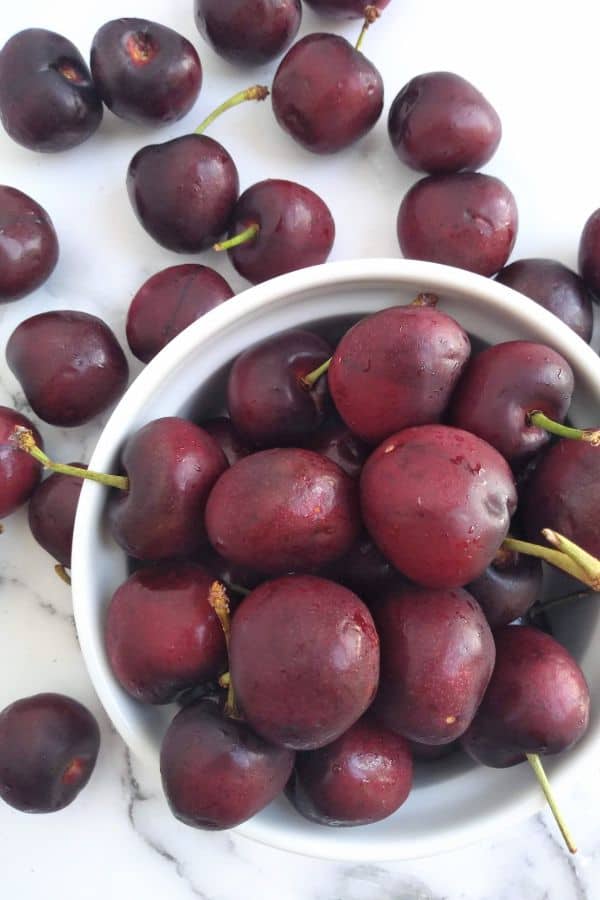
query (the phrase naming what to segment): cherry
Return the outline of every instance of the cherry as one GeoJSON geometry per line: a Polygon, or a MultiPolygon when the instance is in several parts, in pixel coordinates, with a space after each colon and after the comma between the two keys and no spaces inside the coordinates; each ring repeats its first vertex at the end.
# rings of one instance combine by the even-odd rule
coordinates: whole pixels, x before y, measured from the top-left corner
{"type": "Polygon", "coordinates": [[[15,300],[32,292],[46,281],[54,269],[58,260],[59,250],[57,237],[51,219],[44,209],[33,199],[15,188],[0,185],[0,303],[15,300]]]}
{"type": "Polygon", "coordinates": [[[294,39],[300,26],[302,11],[300,0],[259,0],[251,5],[243,0],[195,0],[195,17],[199,32],[220,56],[233,63],[249,66],[267,63],[281,55],[294,39]]]}
{"type": "Polygon", "coordinates": [[[282,747],[274,746],[255,734],[245,723],[226,717],[215,702],[205,700],[181,710],[172,721],[163,739],[160,756],[160,765],[163,788],[172,812],[179,820],[192,827],[209,830],[219,830],[235,827],[255,815],[282,792],[293,768],[295,753],[282,747]]]}
{"type": "Polygon", "coordinates": [[[102,100],[115,115],[138,124],[166,124],[180,119],[191,110],[199,94],[202,82],[202,67],[196,50],[188,40],[170,28],[149,20],[137,18],[121,18],[106,23],[95,33],[91,50],[91,70],[96,87],[102,100]]]}
{"type": "Polygon", "coordinates": [[[441,425],[427,425],[408,429],[391,436],[376,449],[363,468],[360,485],[362,513],[367,530],[381,551],[399,571],[420,585],[436,588],[453,588],[472,582],[489,565],[506,536],[517,499],[512,473],[504,459],[496,450],[476,436],[461,430],[441,425]]]}
{"type": "MultiPolygon", "coordinates": [[[[381,115],[383,104],[383,82],[378,69],[359,51],[365,28],[355,48],[343,37],[327,33],[309,34],[292,46],[278,67],[272,86],[272,101],[274,114],[280,126],[307,150],[321,154],[334,153],[353,144],[371,130],[381,115]]],[[[374,20],[378,13],[374,7],[367,7],[372,13],[367,14],[365,25],[374,20]]]]}
{"type": "Polygon", "coordinates": [[[390,0],[377,0],[373,3],[369,3],[369,0],[306,0],[307,4],[317,12],[333,17],[346,19],[357,18],[364,18],[367,7],[372,6],[381,11],[389,4],[390,0]]]}
{"type": "Polygon", "coordinates": [[[32,432],[38,445],[43,446],[41,437],[31,422],[23,415],[8,407],[0,406],[0,519],[5,518],[29,500],[40,480],[41,470],[39,463],[21,451],[10,439],[16,428],[25,428],[32,432]]]}
{"type": "Polygon", "coordinates": [[[298,753],[288,795],[296,809],[307,818],[321,824],[337,826],[363,825],[382,820],[400,808],[407,798],[411,789],[413,767],[411,754],[406,740],[381,725],[367,714],[332,743],[320,749],[298,753]]]}
{"type": "Polygon", "coordinates": [[[397,223],[398,238],[402,252],[408,258],[426,260],[455,266],[488,276],[492,275],[505,265],[513,247],[517,235],[518,215],[514,196],[500,179],[480,173],[464,172],[455,174],[429,176],[422,179],[410,188],[401,203],[397,223]]]}
{"type": "Polygon", "coordinates": [[[209,267],[193,264],[184,264],[166,268],[153,275],[143,284],[134,297],[129,308],[126,327],[128,344],[133,354],[143,362],[147,363],[171,340],[193,322],[215,307],[233,296],[233,291],[223,277],[209,267]]]}
{"type": "Polygon", "coordinates": [[[195,132],[160,144],[145,146],[136,153],[130,163],[127,176],[127,188],[133,209],[141,225],[158,244],[179,253],[199,252],[212,246],[226,230],[239,192],[238,172],[231,156],[221,144],[203,134],[204,129],[223,111],[246,100],[265,99],[269,91],[263,86],[255,86],[233,96],[210,115],[195,132]]]}
{"type": "Polygon", "coordinates": [[[232,563],[251,567],[268,574],[280,574],[291,571],[313,571],[344,554],[357,538],[360,526],[355,482],[335,464],[314,452],[302,449],[280,448],[259,452],[240,460],[223,474],[211,492],[206,508],[205,521],[210,541],[217,552],[232,563]]]}
{"type": "Polygon", "coordinates": [[[292,575],[263,583],[244,599],[233,617],[230,642],[230,673],[236,697],[250,726],[267,740],[294,749],[314,749],[330,743],[346,731],[366,710],[374,698],[379,674],[379,641],[369,610],[356,595],[331,581],[307,575],[292,575]]]}
{"type": "Polygon", "coordinates": [[[100,741],[100,732],[95,718],[82,704],[68,697],[52,693],[42,693],[15,701],[0,713],[0,797],[15,809],[30,813],[48,813],[57,811],[69,805],[89,781],[96,762],[100,741]]]}
{"type": "MultiPolygon", "coordinates": [[[[36,488],[31,498],[28,509],[28,519],[31,532],[36,541],[64,568],[70,568],[73,532],[77,507],[83,481],[64,474],[53,473],[36,488]]],[[[84,463],[74,462],[69,465],[83,469],[88,469],[84,463]]]]}
{"type": "Polygon", "coordinates": [[[166,417],[152,421],[135,432],[126,442],[122,455],[122,464],[129,478],[128,491],[112,498],[109,509],[111,531],[116,541],[131,556],[138,559],[156,561],[189,556],[198,550],[207,540],[203,523],[204,511],[209,492],[227,465],[225,457],[216,441],[200,428],[187,420],[175,417],[166,417]]]}
{"type": "Polygon", "coordinates": [[[128,378],[128,365],[124,354],[113,333],[101,319],[83,312],[60,310],[38,314],[21,322],[13,332],[6,345],[6,358],[9,367],[20,383],[30,405],[39,417],[50,424],[66,427],[82,425],[111,406],[125,390],[128,378]]]}
{"type": "Polygon", "coordinates": [[[349,475],[355,479],[359,476],[363,465],[370,451],[367,445],[351,431],[347,427],[344,423],[336,418],[322,425],[310,438],[307,444],[308,448],[317,452],[333,461],[349,475]]]}
{"type": "Polygon", "coordinates": [[[30,28],[16,34],[8,40],[0,52],[0,119],[6,131],[13,140],[29,149],[44,152],[53,152],[69,149],[88,139],[98,128],[102,119],[103,109],[85,61],[74,45],[61,35],[41,28],[30,28]]]}
{"type": "Polygon", "coordinates": [[[316,193],[297,183],[280,179],[268,179],[251,186],[240,197],[235,205],[229,227],[229,239],[215,245],[216,250],[226,250],[236,270],[251,283],[256,284],[282,274],[325,262],[332,248],[335,235],[335,224],[329,208],[316,193]]]}
{"type": "Polygon", "coordinates": [[[318,428],[324,417],[327,393],[325,381],[320,380],[313,388],[303,379],[331,356],[330,346],[320,337],[308,331],[294,330],[274,335],[251,347],[237,357],[230,372],[227,388],[227,404],[233,425],[242,438],[254,445],[264,447],[297,444],[318,428]]]}
{"type": "Polygon", "coordinates": [[[541,449],[550,439],[550,434],[543,426],[547,417],[560,424],[567,415],[574,386],[574,375],[568,362],[558,353],[545,345],[527,341],[508,341],[490,347],[472,358],[455,391],[450,408],[449,421],[457,427],[471,432],[491,444],[511,463],[519,463],[541,449]],[[542,412],[544,418],[534,414],[542,412]]]}
{"type": "Polygon", "coordinates": [[[241,459],[250,454],[252,450],[236,430],[229,418],[222,416],[201,422],[201,427],[213,437],[221,448],[230,466],[241,459]]]}
{"type": "Polygon", "coordinates": [[[533,557],[505,550],[500,550],[489,565],[479,577],[467,585],[467,589],[480,605],[492,629],[506,625],[523,616],[529,611],[541,594],[543,575],[541,561],[533,557]]]}
{"type": "Polygon", "coordinates": [[[219,620],[211,604],[211,588],[214,582],[213,575],[204,567],[187,563],[161,565],[136,571],[115,591],[108,608],[105,629],[106,650],[112,670],[122,687],[137,700],[153,704],[170,703],[184,690],[217,678],[227,667],[225,640],[219,620]]]}
{"type": "Polygon", "coordinates": [[[592,293],[593,299],[597,301],[600,297],[600,209],[596,209],[589,217],[586,222],[580,238],[578,257],[578,265],[580,274],[587,287],[592,293]]]}
{"type": "Polygon", "coordinates": [[[554,314],[577,333],[584,340],[589,343],[593,327],[593,317],[592,296],[579,276],[560,262],[550,259],[539,259],[521,259],[510,264],[498,272],[495,279],[534,300],[554,314]]]}
{"type": "Polygon", "coordinates": [[[412,740],[433,745],[451,743],[465,731],[474,717],[489,682],[494,665],[495,654],[492,634],[483,612],[472,596],[466,590],[432,590],[410,586],[391,593],[373,609],[381,644],[381,670],[379,690],[374,709],[377,715],[388,728],[412,740]]]}
{"type": "Polygon", "coordinates": [[[392,145],[399,158],[411,168],[433,174],[439,174],[479,169],[492,157],[500,141],[502,131],[500,119],[488,101],[470,82],[456,74],[442,71],[423,74],[413,78],[403,87],[393,101],[388,118],[388,131],[392,145]]]}
{"type": "Polygon", "coordinates": [[[368,443],[374,444],[405,427],[438,421],[444,412],[453,389],[470,354],[470,343],[467,335],[456,321],[438,310],[427,306],[398,306],[383,310],[359,321],[343,337],[335,350],[328,373],[329,388],[337,410],[352,432],[368,443]]]}
{"type": "Polygon", "coordinates": [[[366,534],[361,536],[345,555],[321,570],[320,574],[343,585],[351,590],[370,606],[378,602],[390,591],[406,581],[383,555],[366,534]]]}

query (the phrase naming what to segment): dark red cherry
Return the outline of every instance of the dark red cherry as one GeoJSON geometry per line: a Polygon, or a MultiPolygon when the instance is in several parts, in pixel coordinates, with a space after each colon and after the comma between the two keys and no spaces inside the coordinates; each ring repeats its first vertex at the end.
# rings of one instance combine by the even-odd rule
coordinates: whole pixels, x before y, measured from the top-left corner
{"type": "Polygon", "coordinates": [[[321,154],[334,153],[351,145],[370,131],[380,117],[383,106],[383,83],[380,73],[366,57],[343,37],[326,33],[314,33],[306,36],[292,46],[280,64],[273,81],[272,100],[275,117],[282,128],[307,150],[321,154]]]}
{"type": "Polygon", "coordinates": [[[15,300],[29,294],[45,282],[55,268],[59,253],[58,241],[51,219],[43,208],[30,197],[15,188],[0,185],[0,303],[15,300]]]}
{"type": "Polygon", "coordinates": [[[288,795],[296,809],[307,818],[322,824],[334,826],[346,826],[363,825],[382,820],[397,810],[406,800],[411,789],[413,767],[411,754],[406,740],[366,715],[332,743],[320,749],[298,753],[288,795]]]}
{"type": "Polygon", "coordinates": [[[202,67],[196,50],[186,38],[170,28],[155,22],[138,18],[120,18],[106,23],[95,33],[91,50],[91,70],[96,87],[102,100],[113,113],[122,118],[138,124],[164,124],[179,120],[190,111],[199,94],[202,82],[202,67]]]}
{"type": "Polygon", "coordinates": [[[374,607],[374,616],[381,644],[381,669],[379,689],[374,708],[376,714],[388,728],[412,740],[433,745],[451,743],[465,731],[476,713],[491,676],[495,658],[494,639],[483,612],[472,596],[466,590],[430,590],[410,586],[388,594],[385,599],[374,607]]]}
{"type": "Polygon", "coordinates": [[[506,264],[516,238],[518,222],[517,208],[513,195],[504,183],[498,179],[481,173],[464,172],[455,174],[431,176],[422,179],[410,188],[401,203],[397,223],[398,240],[404,257],[447,264],[488,276],[493,275],[506,264]]]}
{"type": "Polygon", "coordinates": [[[255,815],[282,792],[293,768],[295,754],[286,748],[274,746],[255,734],[244,722],[227,718],[214,702],[205,700],[181,710],[173,720],[166,733],[161,746],[160,765],[163,788],[172,813],[186,825],[207,830],[219,830],[235,827],[255,815]]]}
{"type": "Polygon", "coordinates": [[[389,4],[390,0],[376,0],[372,4],[367,0],[305,0],[305,2],[317,12],[340,19],[347,19],[364,18],[366,9],[369,5],[375,7],[379,10],[383,10],[389,4]]]}
{"type": "Polygon", "coordinates": [[[72,802],[89,781],[95,765],[100,745],[100,732],[95,718],[82,704],[66,696],[52,693],[42,693],[15,701],[0,713],[0,797],[12,807],[26,813],[51,813],[64,808],[72,802]]]}
{"type": "Polygon", "coordinates": [[[586,342],[590,342],[593,326],[593,318],[592,295],[581,278],[574,272],[555,259],[520,259],[501,269],[496,275],[495,279],[534,300],[554,314],[577,333],[586,342]]]}
{"type": "Polygon", "coordinates": [[[578,257],[578,265],[579,271],[588,289],[592,292],[593,297],[597,302],[600,297],[600,208],[591,214],[586,222],[580,238],[578,257]]]}
{"type": "Polygon", "coordinates": [[[6,346],[6,357],[9,367],[20,383],[31,407],[40,418],[53,425],[71,427],[84,424],[111,406],[125,390],[128,379],[128,365],[124,354],[114,334],[101,319],[86,313],[67,310],[57,310],[32,316],[19,324],[10,337],[6,346]]]}
{"type": "Polygon", "coordinates": [[[180,692],[217,677],[227,668],[227,657],[223,630],[210,601],[214,577],[206,568],[188,563],[166,564],[139,570],[129,577],[115,592],[108,607],[105,628],[106,651],[112,670],[122,687],[134,698],[145,703],[160,704],[172,702],[180,692]]]}
{"type": "Polygon", "coordinates": [[[232,63],[250,66],[263,64],[275,59],[285,51],[293,40],[300,26],[302,11],[300,0],[259,0],[250,4],[244,0],[195,0],[194,8],[197,27],[202,35],[219,55],[232,63]]]}
{"type": "Polygon", "coordinates": [[[102,119],[103,107],[83,57],[71,42],[59,34],[41,28],[30,28],[16,34],[8,40],[0,52],[0,119],[5,129],[12,139],[29,149],[44,152],[62,151],[82,143],[96,131],[102,119]]]}
{"type": "Polygon", "coordinates": [[[491,562],[506,536],[517,499],[513,476],[505,460],[493,447],[468,432],[442,425],[426,425],[408,429],[391,436],[376,449],[364,465],[360,484],[362,513],[368,532],[389,561],[411,580],[426,587],[449,588],[462,586],[476,579],[491,562]]]}
{"type": "Polygon", "coordinates": [[[229,239],[217,245],[217,249],[228,249],[228,254],[236,270],[251,283],[256,284],[282,274],[325,262],[332,248],[335,235],[335,224],[329,208],[315,192],[297,183],[281,179],[268,179],[251,186],[241,195],[234,208],[229,227],[229,239]]]}
{"type": "Polygon", "coordinates": [[[502,131],[500,119],[492,106],[470,82],[455,73],[441,71],[423,74],[412,78],[395,97],[388,116],[388,131],[393,148],[400,159],[414,169],[432,174],[438,174],[480,169],[492,157],[499,143],[502,131]]]}
{"type": "Polygon", "coordinates": [[[444,412],[470,353],[470,341],[462,327],[453,319],[435,308],[409,305],[389,308],[362,319],[345,334],[335,350],[328,373],[329,388],[337,410],[351,431],[370,444],[375,444],[402,428],[438,421],[444,412]]]}
{"type": "Polygon", "coordinates": [[[338,465],[349,475],[354,478],[358,477],[365,461],[371,449],[359,438],[341,421],[336,419],[323,424],[311,437],[307,445],[308,449],[313,450],[330,459],[338,465]]]}
{"type": "Polygon", "coordinates": [[[511,463],[520,463],[540,450],[551,439],[548,432],[530,422],[528,415],[536,411],[542,412],[554,421],[563,422],[568,412],[574,387],[574,376],[570,366],[563,356],[545,345],[527,341],[508,341],[488,348],[472,358],[461,378],[452,399],[449,412],[449,421],[452,425],[475,434],[493,446],[511,463]]]}
{"type": "Polygon", "coordinates": [[[369,610],[356,595],[331,581],[306,575],[293,575],[263,583],[242,601],[232,620],[230,646],[230,671],[237,699],[248,723],[256,732],[274,743],[296,749],[312,749],[329,744],[349,728],[367,709],[374,697],[379,675],[379,641],[369,610]]]}
{"type": "Polygon", "coordinates": [[[202,428],[206,431],[214,438],[221,448],[230,466],[254,451],[243,438],[239,435],[230,419],[223,416],[200,422],[202,428]]]}
{"type": "MultiPolygon", "coordinates": [[[[76,511],[83,481],[65,474],[53,473],[38,486],[31,497],[28,509],[29,526],[35,540],[61,565],[67,568],[71,567],[71,550],[76,511]]],[[[78,462],[68,464],[83,469],[88,468],[85,464],[78,462]]]]}
{"type": "Polygon", "coordinates": [[[525,615],[541,594],[543,575],[542,565],[539,559],[512,551],[500,550],[492,562],[479,577],[468,585],[467,589],[480,605],[492,629],[506,625],[525,615]]]}
{"type": "Polygon", "coordinates": [[[249,443],[260,447],[296,445],[304,441],[323,421],[327,396],[326,380],[320,378],[312,388],[304,381],[305,377],[323,364],[331,356],[331,349],[324,339],[310,331],[294,330],[274,335],[251,347],[236,358],[230,373],[227,388],[227,403],[232,422],[237,432],[249,443]]]}
{"type": "Polygon", "coordinates": [[[37,445],[43,448],[41,436],[29,419],[9,407],[0,406],[0,519],[5,518],[29,500],[40,480],[42,467],[33,458],[18,448],[10,439],[16,428],[23,428],[33,431],[37,445]]]}
{"type": "Polygon", "coordinates": [[[192,264],[184,264],[166,268],[151,276],[136,293],[130,305],[127,318],[127,339],[130,349],[138,359],[147,363],[171,340],[193,322],[218,305],[233,296],[233,292],[223,277],[207,266],[192,264]]]}
{"type": "Polygon", "coordinates": [[[211,492],[206,509],[206,526],[211,545],[230,562],[251,567],[267,574],[280,574],[292,571],[314,571],[344,554],[358,537],[360,526],[355,482],[334,463],[314,452],[302,449],[285,448],[262,451],[242,459],[224,473],[211,492]]]}
{"type": "Polygon", "coordinates": [[[320,571],[321,575],[337,582],[350,589],[371,607],[385,597],[387,593],[401,584],[408,583],[383,555],[366,533],[357,540],[346,554],[320,571]]]}
{"type": "Polygon", "coordinates": [[[216,441],[201,428],[182,418],[166,417],[152,421],[135,432],[126,443],[122,455],[122,465],[129,478],[129,490],[113,495],[109,509],[110,525],[115,540],[135,559],[156,561],[190,556],[205,543],[204,510],[209,492],[227,465],[225,457],[216,441]]]}

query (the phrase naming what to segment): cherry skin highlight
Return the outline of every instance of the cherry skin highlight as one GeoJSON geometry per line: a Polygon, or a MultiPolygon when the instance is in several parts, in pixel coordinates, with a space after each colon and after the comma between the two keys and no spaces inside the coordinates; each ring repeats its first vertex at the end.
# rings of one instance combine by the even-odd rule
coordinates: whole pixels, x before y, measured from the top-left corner
{"type": "Polygon", "coordinates": [[[0,303],[18,299],[32,292],[46,281],[53,271],[58,260],[59,251],[58,240],[51,219],[44,209],[33,199],[15,188],[0,185],[0,303]]]}

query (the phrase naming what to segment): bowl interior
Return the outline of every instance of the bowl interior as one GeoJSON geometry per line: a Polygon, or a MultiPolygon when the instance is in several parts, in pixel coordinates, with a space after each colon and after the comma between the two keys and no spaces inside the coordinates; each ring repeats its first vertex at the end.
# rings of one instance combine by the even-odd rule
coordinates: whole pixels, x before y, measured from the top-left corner
{"type": "MultiPolygon", "coordinates": [[[[249,290],[208,314],[178,337],[142,372],[115,410],[102,435],[89,465],[96,470],[115,471],[124,439],[144,423],[164,415],[182,415],[198,421],[222,411],[225,380],[230,363],[244,349],[267,336],[292,327],[317,327],[322,332],[334,332],[340,323],[391,305],[409,302],[420,290],[440,294],[440,309],[454,316],[475,339],[489,344],[512,339],[532,339],[552,345],[568,359],[576,373],[576,391],[570,415],[575,424],[587,425],[596,421],[600,400],[600,364],[594,352],[552,315],[507,287],[453,268],[403,260],[372,260],[331,264],[297,272],[249,290]]],[[[405,806],[389,819],[371,826],[335,830],[305,821],[282,798],[238,829],[240,833],[271,845],[316,856],[353,860],[399,859],[435,854],[489,834],[540,808],[543,802],[529,767],[523,765],[506,770],[492,770],[470,764],[461,754],[418,767],[415,787],[405,806]]],[[[110,537],[105,518],[106,490],[87,481],[81,494],[75,530],[72,573],[75,615],[82,650],[97,692],[113,722],[134,753],[152,767],[158,780],[158,756],[161,737],[176,708],[142,706],[129,697],[115,681],[106,659],[103,640],[104,613],[114,590],[128,577],[127,558],[110,537]]],[[[577,656],[591,686],[600,685],[600,663],[597,606],[593,599],[552,613],[553,633],[577,656]]],[[[600,736],[600,713],[593,711],[588,736],[571,752],[546,764],[558,789],[591,753],[600,736]]],[[[567,580],[547,572],[546,589],[548,598],[568,591],[567,580]]]]}

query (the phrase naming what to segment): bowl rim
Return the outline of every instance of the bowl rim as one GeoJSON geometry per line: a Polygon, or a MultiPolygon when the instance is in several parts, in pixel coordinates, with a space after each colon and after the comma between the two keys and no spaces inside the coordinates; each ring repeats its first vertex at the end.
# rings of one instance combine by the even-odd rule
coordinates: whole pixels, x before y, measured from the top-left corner
{"type": "MultiPolygon", "coordinates": [[[[356,290],[363,283],[403,287],[421,284],[429,292],[466,294],[533,326],[544,332],[551,345],[577,359],[577,366],[600,385],[600,362],[594,350],[554,315],[531,299],[496,281],[461,269],[435,263],[397,258],[369,258],[331,262],[289,273],[245,290],[210,311],[174,338],[136,377],[114,409],[102,431],[89,462],[89,468],[102,468],[104,459],[115,452],[113,432],[126,429],[126,424],[160,383],[166,371],[172,371],[197,350],[197,345],[218,337],[219,332],[260,309],[265,312],[291,293],[348,286],[356,290]]],[[[115,701],[115,688],[105,676],[99,637],[90,612],[89,573],[94,571],[93,559],[88,551],[90,532],[97,524],[105,489],[96,483],[85,481],[80,495],[74,529],[71,575],[74,617],[82,654],[93,686],[106,713],[126,744],[139,759],[150,761],[127,717],[115,701]]],[[[540,811],[545,806],[541,791],[530,789],[508,806],[485,819],[433,839],[422,839],[405,846],[396,840],[378,837],[364,842],[359,861],[370,862],[423,858],[441,854],[497,834],[515,823],[540,811]]],[[[236,828],[235,832],[267,846],[317,858],[357,862],[356,847],[339,842],[320,842],[318,837],[288,836],[284,828],[274,837],[272,826],[265,826],[255,817],[236,828]]],[[[565,790],[593,760],[600,741],[591,737],[578,748],[577,765],[563,764],[552,773],[554,790],[565,790]]]]}

